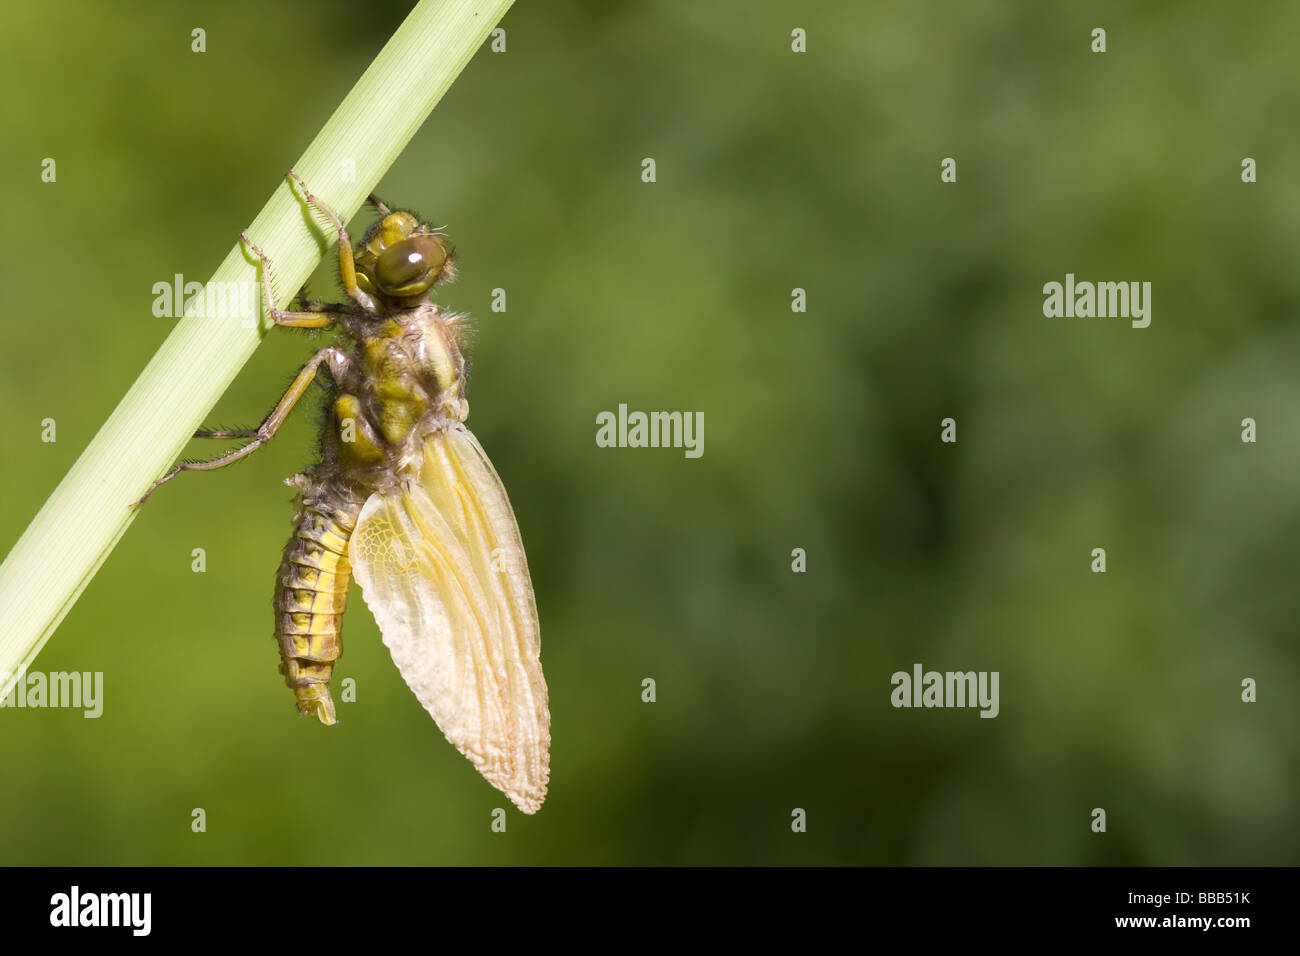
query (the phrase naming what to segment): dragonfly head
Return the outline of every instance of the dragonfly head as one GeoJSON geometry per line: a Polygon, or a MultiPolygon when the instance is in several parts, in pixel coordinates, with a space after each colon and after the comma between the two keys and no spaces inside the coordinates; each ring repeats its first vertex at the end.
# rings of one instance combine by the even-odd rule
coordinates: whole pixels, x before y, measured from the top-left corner
{"type": "Polygon", "coordinates": [[[356,248],[354,257],[357,270],[357,284],[366,292],[390,298],[403,299],[422,296],[437,283],[455,277],[454,247],[446,238],[408,212],[390,212],[370,230],[356,248]]]}

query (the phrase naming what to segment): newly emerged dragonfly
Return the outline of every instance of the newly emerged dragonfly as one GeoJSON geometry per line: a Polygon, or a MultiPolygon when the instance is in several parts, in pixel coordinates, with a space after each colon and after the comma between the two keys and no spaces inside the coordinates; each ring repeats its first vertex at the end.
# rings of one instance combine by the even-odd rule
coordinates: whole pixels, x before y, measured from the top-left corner
{"type": "Polygon", "coordinates": [[[465,367],[458,336],[464,316],[445,311],[430,299],[431,288],[455,275],[453,248],[443,235],[408,212],[394,211],[372,196],[381,218],[353,248],[345,226],[290,170],[304,200],[338,231],[340,280],[352,301],[344,304],[305,303],[301,312],[274,308],[268,258],[243,233],[243,243],[260,259],[264,305],[277,326],[338,329],[351,348],[332,345],[316,352],[259,429],[199,431],[195,437],[250,438],[250,443],[214,461],[179,463],[143,496],[184,470],[212,470],[246,457],[272,437],[323,366],[330,374],[332,393],[318,463],[286,482],[299,489],[294,533],[286,545],[275,588],[275,632],[282,658],[281,670],[302,711],[329,725],[337,719],[327,684],[341,651],[341,623],[352,573],[405,681],[451,743],[526,814],[538,811],[545,797],[549,775],[550,722],[534,596],[518,526],[502,483],[476,438],[466,427],[465,367]]]}

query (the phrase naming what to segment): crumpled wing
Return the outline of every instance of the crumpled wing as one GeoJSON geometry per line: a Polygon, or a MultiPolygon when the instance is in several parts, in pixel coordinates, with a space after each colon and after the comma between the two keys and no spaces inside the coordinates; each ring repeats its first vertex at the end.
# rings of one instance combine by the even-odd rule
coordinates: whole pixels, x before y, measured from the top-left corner
{"type": "Polygon", "coordinates": [[[363,507],[350,543],[351,566],[401,675],[450,742],[525,813],[536,813],[545,798],[549,774],[550,721],[547,690],[541,667],[539,626],[531,582],[516,522],[504,488],[476,438],[460,423],[426,439],[419,482],[371,496],[363,507]]]}

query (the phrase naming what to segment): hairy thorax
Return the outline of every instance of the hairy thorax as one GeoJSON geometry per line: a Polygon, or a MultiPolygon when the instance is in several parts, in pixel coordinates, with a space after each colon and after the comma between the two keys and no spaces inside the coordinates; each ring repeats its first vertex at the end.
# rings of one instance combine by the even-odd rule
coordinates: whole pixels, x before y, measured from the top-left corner
{"type": "Polygon", "coordinates": [[[425,437],[464,419],[469,415],[465,391],[465,364],[457,343],[458,316],[427,302],[411,310],[391,317],[374,319],[352,330],[358,344],[352,354],[353,373],[339,383],[332,416],[333,445],[339,461],[349,473],[405,476],[418,460],[425,437]]]}

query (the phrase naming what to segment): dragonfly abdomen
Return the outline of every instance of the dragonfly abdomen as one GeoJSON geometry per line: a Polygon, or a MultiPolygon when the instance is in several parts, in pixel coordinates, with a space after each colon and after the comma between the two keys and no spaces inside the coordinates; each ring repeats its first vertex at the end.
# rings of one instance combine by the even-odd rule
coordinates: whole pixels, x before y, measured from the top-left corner
{"type": "Polygon", "coordinates": [[[351,572],[347,548],[360,510],[360,503],[301,478],[298,482],[303,491],[294,520],[295,530],[285,547],[275,592],[276,636],[282,658],[281,671],[288,686],[294,691],[300,712],[317,718],[325,725],[336,723],[335,708],[327,686],[336,660],[342,655],[341,626],[351,572]]]}

